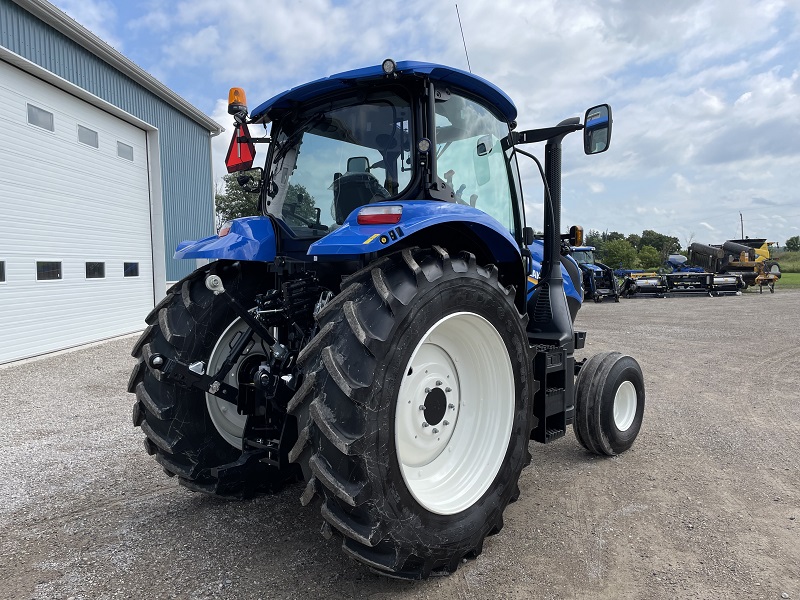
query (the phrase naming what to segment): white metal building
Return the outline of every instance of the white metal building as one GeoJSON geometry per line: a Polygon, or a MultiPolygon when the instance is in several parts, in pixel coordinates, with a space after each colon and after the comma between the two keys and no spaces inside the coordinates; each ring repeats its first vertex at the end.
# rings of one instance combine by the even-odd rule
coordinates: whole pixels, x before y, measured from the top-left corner
{"type": "Polygon", "coordinates": [[[172,262],[171,253],[178,241],[210,235],[213,227],[213,185],[211,171],[210,136],[220,133],[221,127],[44,0],[0,0],[0,363],[7,362],[140,330],[144,317],[165,292],[167,280],[177,280],[195,266],[172,262]],[[178,180],[186,172],[192,172],[191,183],[178,180]]]}

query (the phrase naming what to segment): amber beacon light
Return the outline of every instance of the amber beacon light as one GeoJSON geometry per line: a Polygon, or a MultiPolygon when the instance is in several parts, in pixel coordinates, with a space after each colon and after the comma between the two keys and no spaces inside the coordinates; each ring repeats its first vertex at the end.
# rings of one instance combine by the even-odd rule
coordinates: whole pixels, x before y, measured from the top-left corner
{"type": "Polygon", "coordinates": [[[230,89],[229,94],[228,113],[233,115],[242,112],[247,112],[246,97],[244,90],[241,88],[235,87],[230,89]]]}

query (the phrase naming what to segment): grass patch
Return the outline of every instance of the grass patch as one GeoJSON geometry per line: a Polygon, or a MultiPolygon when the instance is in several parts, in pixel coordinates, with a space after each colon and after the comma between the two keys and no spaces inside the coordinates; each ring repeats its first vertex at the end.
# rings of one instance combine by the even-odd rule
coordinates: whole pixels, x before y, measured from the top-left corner
{"type": "Polygon", "coordinates": [[[788,289],[800,289],[800,273],[789,273],[783,272],[780,280],[776,283],[776,290],[781,288],[788,289]]]}
{"type": "Polygon", "coordinates": [[[792,273],[796,274],[800,273],[800,252],[783,252],[781,253],[776,253],[774,256],[779,262],[782,273],[792,273]]]}

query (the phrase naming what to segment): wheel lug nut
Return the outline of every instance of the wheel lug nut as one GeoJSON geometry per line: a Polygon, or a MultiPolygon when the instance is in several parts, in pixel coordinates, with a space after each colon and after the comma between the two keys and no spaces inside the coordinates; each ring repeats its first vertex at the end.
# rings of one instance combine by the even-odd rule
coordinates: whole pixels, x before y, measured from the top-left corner
{"type": "Polygon", "coordinates": [[[419,405],[419,410],[424,411],[426,407],[424,406],[426,405],[419,405]]]}
{"type": "Polygon", "coordinates": [[[432,430],[432,434],[438,434],[439,432],[440,431],[436,428],[433,428],[432,430]]]}
{"type": "Polygon", "coordinates": [[[431,392],[431,388],[427,387],[426,387],[424,391],[425,391],[426,394],[429,394],[431,392]]]}
{"type": "Polygon", "coordinates": [[[449,403],[451,404],[448,404],[448,408],[451,410],[452,410],[456,407],[455,406],[453,403],[449,403]]]}
{"type": "Polygon", "coordinates": [[[422,425],[423,428],[426,428],[430,425],[426,422],[423,422],[422,425]]]}
{"type": "Polygon", "coordinates": [[[442,385],[442,381],[441,380],[437,380],[436,382],[436,386],[440,386],[442,385]]]}
{"type": "Polygon", "coordinates": [[[446,387],[445,390],[445,392],[449,393],[450,392],[453,390],[449,387],[446,387]]]}
{"type": "Polygon", "coordinates": [[[445,420],[443,422],[443,426],[445,426],[449,425],[449,421],[445,420]]]}

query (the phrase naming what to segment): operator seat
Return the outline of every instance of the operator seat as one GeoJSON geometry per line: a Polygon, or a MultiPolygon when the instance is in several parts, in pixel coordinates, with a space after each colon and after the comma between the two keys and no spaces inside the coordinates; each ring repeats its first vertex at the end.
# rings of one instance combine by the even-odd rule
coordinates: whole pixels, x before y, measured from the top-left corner
{"type": "Polygon", "coordinates": [[[348,171],[343,174],[335,173],[333,182],[335,219],[338,224],[343,224],[348,215],[358,208],[371,202],[377,202],[390,198],[390,194],[379,182],[375,176],[368,172],[369,164],[367,160],[359,158],[348,159],[348,171]]]}

